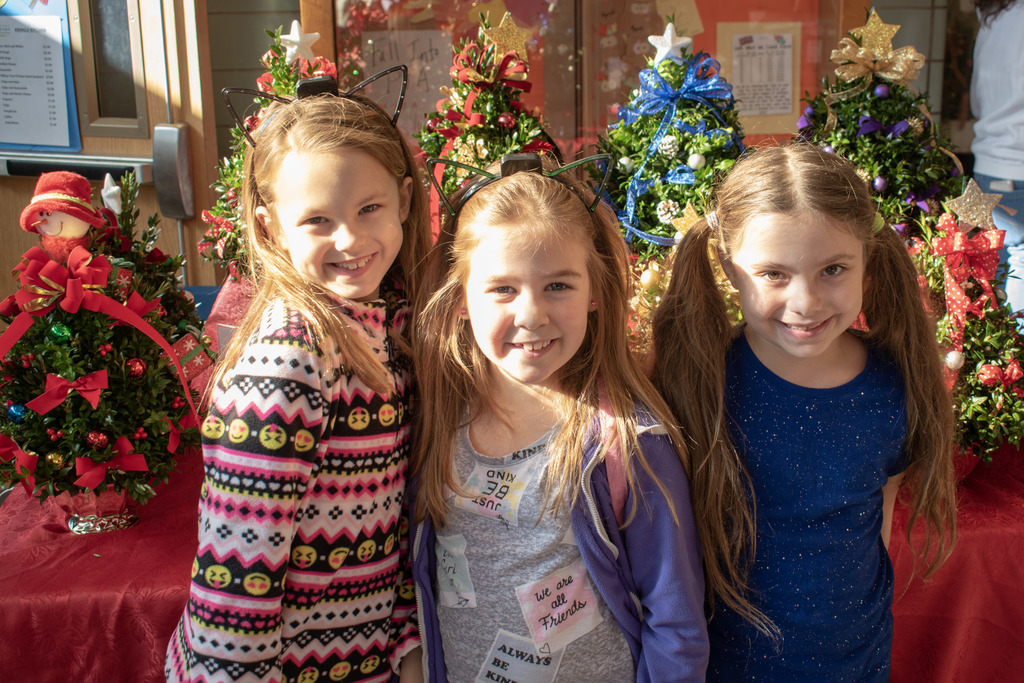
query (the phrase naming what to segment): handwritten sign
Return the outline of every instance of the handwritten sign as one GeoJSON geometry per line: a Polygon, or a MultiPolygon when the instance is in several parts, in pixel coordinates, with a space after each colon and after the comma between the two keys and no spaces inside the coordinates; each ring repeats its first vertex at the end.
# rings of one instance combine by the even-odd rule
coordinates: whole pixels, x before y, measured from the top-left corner
{"type": "Polygon", "coordinates": [[[443,536],[439,534],[436,538],[435,548],[438,595],[438,604],[445,606],[459,608],[473,608],[477,607],[475,590],[471,579],[466,552],[466,538],[462,535],[443,536]]]}
{"type": "Polygon", "coordinates": [[[585,565],[582,558],[572,564],[536,581],[517,587],[516,591],[524,617],[535,643],[539,645],[549,645],[552,651],[564,649],[568,644],[593,630],[603,619],[598,609],[598,599],[591,585],[585,565]]]}
{"type": "MultiPolygon", "coordinates": [[[[363,34],[362,57],[366,64],[366,74],[371,75],[392,66],[406,64],[409,72],[409,80],[399,126],[404,131],[409,134],[420,129],[426,118],[436,112],[436,103],[441,98],[440,87],[452,85],[449,70],[452,65],[451,31],[417,30],[387,32],[381,31],[368,31],[363,34]]],[[[397,78],[387,82],[379,81],[368,88],[369,96],[379,102],[388,103],[385,107],[391,107],[390,103],[397,100],[399,83],[397,78]]]]}
{"type": "Polygon", "coordinates": [[[565,650],[552,651],[551,646],[545,645],[539,647],[530,640],[504,630],[499,630],[485,661],[476,679],[476,683],[551,683],[555,679],[565,650]]]}

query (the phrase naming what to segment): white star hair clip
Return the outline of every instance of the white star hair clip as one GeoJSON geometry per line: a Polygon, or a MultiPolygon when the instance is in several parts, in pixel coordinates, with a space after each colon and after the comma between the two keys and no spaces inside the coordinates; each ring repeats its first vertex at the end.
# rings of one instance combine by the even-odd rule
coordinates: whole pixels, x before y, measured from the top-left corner
{"type": "Polygon", "coordinates": [[[675,32],[675,28],[673,23],[668,23],[662,36],[649,36],[648,40],[657,50],[654,62],[655,65],[667,58],[671,58],[676,61],[682,62],[681,49],[689,47],[692,43],[692,38],[683,36],[677,36],[675,32]]]}
{"type": "Polygon", "coordinates": [[[281,36],[281,43],[286,49],[286,60],[289,65],[298,57],[302,57],[311,62],[315,57],[311,47],[319,38],[320,34],[315,32],[311,33],[303,33],[300,24],[298,20],[292,20],[291,29],[289,34],[281,36]]]}

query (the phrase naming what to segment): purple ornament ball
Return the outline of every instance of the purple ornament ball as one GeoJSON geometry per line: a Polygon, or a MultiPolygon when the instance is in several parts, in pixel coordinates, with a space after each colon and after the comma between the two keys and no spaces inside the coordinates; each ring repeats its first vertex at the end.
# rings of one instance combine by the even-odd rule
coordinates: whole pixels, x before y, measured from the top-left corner
{"type": "Polygon", "coordinates": [[[836,150],[835,149],[832,145],[826,145],[823,147],[823,151],[828,154],[835,154],[836,150]]]}
{"type": "Polygon", "coordinates": [[[808,105],[804,111],[804,116],[812,119],[815,115],[815,111],[812,105],[808,105]]]}
{"type": "Polygon", "coordinates": [[[888,188],[888,182],[883,176],[877,176],[873,179],[872,184],[873,188],[878,192],[883,192],[888,188]]]}
{"type": "Polygon", "coordinates": [[[890,95],[890,90],[889,86],[883,83],[878,85],[874,88],[873,93],[877,98],[882,99],[887,99],[890,95]]]}

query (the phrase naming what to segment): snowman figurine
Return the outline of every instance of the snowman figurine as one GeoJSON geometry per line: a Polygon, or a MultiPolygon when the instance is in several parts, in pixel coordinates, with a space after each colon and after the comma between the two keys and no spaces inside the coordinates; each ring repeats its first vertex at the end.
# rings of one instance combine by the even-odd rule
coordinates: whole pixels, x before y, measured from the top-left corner
{"type": "Polygon", "coordinates": [[[106,226],[107,220],[91,203],[91,187],[88,180],[79,174],[63,171],[43,173],[38,180],[32,200],[22,213],[20,219],[21,229],[40,234],[41,247],[53,260],[65,264],[70,253],[77,245],[88,248],[90,240],[89,229],[106,226]]]}

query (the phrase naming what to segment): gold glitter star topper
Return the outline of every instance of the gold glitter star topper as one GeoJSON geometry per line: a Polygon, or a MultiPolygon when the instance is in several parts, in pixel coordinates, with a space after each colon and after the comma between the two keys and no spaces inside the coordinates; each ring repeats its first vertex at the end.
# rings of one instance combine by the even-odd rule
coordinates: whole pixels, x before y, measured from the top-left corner
{"type": "Polygon", "coordinates": [[[509,12],[506,12],[497,28],[482,29],[484,34],[495,46],[496,62],[500,61],[500,57],[509,52],[514,51],[522,61],[527,62],[526,41],[531,37],[531,32],[523,29],[516,25],[509,12]]]}
{"type": "Polygon", "coordinates": [[[959,197],[945,202],[948,208],[957,215],[963,231],[969,230],[972,226],[984,228],[993,226],[992,212],[1002,198],[1002,194],[991,194],[982,192],[973,178],[971,178],[963,194],[959,197]]]}
{"type": "Polygon", "coordinates": [[[877,13],[872,10],[866,25],[851,30],[850,33],[861,40],[861,46],[874,52],[878,55],[883,55],[893,51],[892,40],[901,25],[891,25],[883,23],[877,13]]]}

